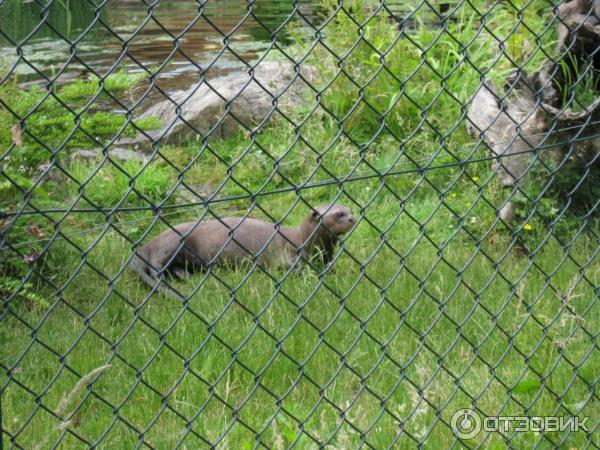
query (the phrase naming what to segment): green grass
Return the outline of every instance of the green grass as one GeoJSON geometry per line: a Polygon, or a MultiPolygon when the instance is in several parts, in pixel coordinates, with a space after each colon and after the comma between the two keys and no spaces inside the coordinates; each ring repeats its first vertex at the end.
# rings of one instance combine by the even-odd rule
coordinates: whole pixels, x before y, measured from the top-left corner
{"type": "MultiPolygon", "coordinates": [[[[320,111],[308,117],[309,108],[289,112],[294,119],[306,119],[299,131],[283,119],[251,135],[241,132],[228,140],[163,147],[148,164],[104,162],[102,167],[86,163],[64,165],[68,176],[31,200],[39,207],[98,207],[166,205],[182,202],[180,181],[205,196],[236,198],[210,207],[219,216],[245,214],[297,224],[309,211],[302,201],[314,205],[338,198],[362,220],[343,243],[334,269],[324,274],[309,269],[290,274],[247,266],[236,270],[218,269],[174,284],[181,292],[194,295],[185,304],[155,295],[125,268],[135,240],[160,233],[167,226],[149,211],[114,214],[109,226],[103,214],[19,218],[15,228],[21,254],[8,252],[14,263],[0,281],[1,296],[10,296],[27,270],[21,256],[50,245],[37,267],[47,281],[31,276],[3,314],[0,336],[0,368],[11,377],[2,386],[2,427],[24,448],[50,448],[61,438],[63,448],[81,448],[81,439],[104,448],[131,448],[143,442],[154,448],[242,448],[356,448],[365,443],[374,448],[413,448],[418,440],[427,448],[447,448],[454,439],[448,423],[454,411],[473,405],[486,415],[587,416],[596,424],[600,354],[595,340],[600,322],[598,217],[582,218],[597,198],[593,173],[587,176],[586,195],[564,196],[580,179],[572,170],[562,179],[547,178],[557,163],[536,162],[518,197],[518,217],[511,229],[498,222],[496,213],[508,196],[486,163],[457,164],[465,159],[488,156],[465,131],[464,106],[479,86],[481,73],[500,81],[516,62],[533,71],[544,61],[537,44],[554,49],[554,27],[545,28],[551,12],[546,2],[512,1],[522,12],[503,2],[491,7],[480,1],[463,4],[455,14],[460,22],[448,24],[452,36],[424,23],[396,42],[397,26],[379,13],[364,26],[363,35],[376,50],[363,42],[346,56],[345,73],[336,75],[336,56],[319,45],[306,61],[319,67],[318,89],[326,86],[320,111]],[[82,377],[108,364],[95,383],[73,394],[58,418],[53,414],[82,377]],[[487,28],[478,33],[478,13],[487,13],[487,28]],[[490,30],[506,43],[502,53],[490,30]],[[361,91],[346,75],[368,85],[361,91]],[[339,186],[331,180],[344,177],[354,179],[339,186]],[[377,70],[382,56],[390,72],[377,70]],[[391,171],[401,172],[387,177],[372,176],[391,171]],[[49,241],[57,232],[69,238],[49,241]]],[[[584,447],[589,439],[600,446],[596,433],[514,433],[509,444],[515,448],[584,447]]],[[[344,55],[358,36],[355,24],[341,13],[322,33],[339,55],[344,55]]],[[[162,218],[172,224],[204,216],[204,208],[164,209],[162,218]]],[[[499,434],[483,434],[460,447],[505,448],[507,444],[499,434]]],[[[62,95],[94,95],[86,84],[62,90],[62,95]]],[[[300,39],[290,52],[300,56],[311,44],[300,39]]],[[[362,2],[345,2],[364,21],[362,2]]]]}
{"type": "Polygon", "coordinates": [[[0,147],[3,151],[1,163],[3,168],[9,175],[24,174],[31,177],[39,165],[52,162],[67,163],[72,148],[96,148],[112,140],[134,136],[137,130],[153,130],[161,127],[160,121],[153,117],[129,120],[121,106],[130,102],[131,90],[141,81],[142,75],[130,75],[120,70],[106,77],[103,81],[94,77],[86,80],[82,79],[54,87],[50,92],[35,84],[28,89],[20,89],[14,80],[9,80],[0,87],[0,97],[4,103],[0,107],[0,147]],[[14,129],[20,128],[20,139],[15,140],[14,129]],[[109,95],[120,99],[121,105],[117,105],[109,95]],[[10,153],[3,153],[10,149],[10,153]]]}
{"type": "MultiPolygon", "coordinates": [[[[478,397],[477,406],[487,414],[519,415],[526,409],[533,415],[567,414],[560,403],[598,420],[595,402],[585,402],[596,389],[599,351],[586,333],[597,333],[600,308],[593,300],[600,275],[596,241],[583,234],[572,246],[567,260],[565,250],[552,237],[531,259],[516,251],[503,255],[510,243],[507,234],[496,231],[478,243],[443,210],[434,213],[437,202],[429,195],[407,202],[405,214],[392,196],[380,195],[377,205],[364,211],[372,226],[363,221],[343,245],[349,255],[342,254],[333,271],[321,277],[311,270],[288,276],[276,271],[269,276],[256,269],[246,280],[246,271],[217,270],[207,277],[200,274],[176,286],[183,292],[202,286],[186,305],[156,295],[146,299],[148,290],[126,271],[111,288],[106,279],[94,273],[96,268],[112,281],[130,255],[130,247],[113,231],[102,237],[99,231],[78,242],[85,248],[98,238],[83,267],[79,267],[79,251],[61,241],[54,250],[54,256],[70,262],[51,281],[58,287],[65,285],[62,302],[52,298],[49,309],[18,301],[11,310],[36,329],[36,340],[20,360],[19,353],[33,340],[29,330],[11,315],[4,319],[2,363],[16,368],[12,376],[36,393],[44,393],[40,402],[52,411],[82,376],[105,364],[112,364],[89,391],[84,391],[71,406],[74,432],[94,443],[112,423],[114,407],[120,419],[102,442],[107,447],[135,446],[139,435],[120,422],[127,422],[141,432],[155,422],[144,437],[151,446],[171,449],[186,433],[186,421],[191,421],[193,430],[214,443],[228,429],[236,409],[238,420],[219,447],[242,448],[255,445],[255,435],[240,423],[264,431],[260,441],[270,448],[299,437],[298,422],[303,422],[306,433],[323,442],[331,437],[334,448],[355,448],[360,442],[360,429],[371,446],[384,449],[394,441],[402,419],[405,430],[432,446],[451,441],[451,430],[436,419],[436,408],[447,422],[455,410],[470,405],[469,396],[478,397]],[[421,222],[433,214],[426,236],[408,214],[421,222]],[[384,248],[378,250],[380,230],[389,227],[384,248]],[[345,410],[346,424],[330,402],[345,410]],[[66,367],[44,345],[64,356],[66,367]]],[[[9,433],[20,429],[35,406],[35,397],[11,382],[4,393],[3,412],[9,433]]],[[[26,448],[41,442],[49,444],[59,437],[58,420],[40,410],[17,441],[26,448]]],[[[530,448],[540,437],[532,432],[514,435],[513,446],[530,448]]],[[[585,442],[584,434],[565,436],[568,446],[578,448],[585,442]]],[[[185,441],[188,448],[207,447],[191,435],[185,441]]],[[[317,445],[307,435],[299,439],[301,449],[317,445]]],[[[503,446],[499,436],[491,436],[485,446],[503,446]]],[[[412,441],[404,434],[397,445],[412,448],[412,441]]],[[[563,437],[549,433],[545,446],[563,437]]]]}

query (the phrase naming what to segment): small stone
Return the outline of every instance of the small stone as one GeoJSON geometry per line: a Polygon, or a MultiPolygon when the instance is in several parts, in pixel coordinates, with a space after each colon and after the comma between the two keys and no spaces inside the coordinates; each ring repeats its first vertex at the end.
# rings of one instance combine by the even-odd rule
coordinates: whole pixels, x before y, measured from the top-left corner
{"type": "Polygon", "coordinates": [[[74,149],[71,153],[71,159],[77,159],[89,161],[93,161],[101,157],[101,149],[97,148],[93,149],[74,149]]]}
{"type": "MultiPolygon", "coordinates": [[[[143,161],[147,158],[144,154],[122,147],[114,147],[108,149],[108,154],[111,158],[119,160],[123,162],[130,161],[143,161]]],[[[72,152],[72,159],[78,159],[88,161],[94,161],[103,157],[103,152],[101,148],[96,148],[92,149],[79,149],[72,152]]]]}
{"type": "Polygon", "coordinates": [[[146,159],[144,155],[138,152],[124,148],[118,147],[114,147],[116,148],[109,149],[109,157],[116,158],[122,161],[143,161],[146,159]]]}
{"type": "Polygon", "coordinates": [[[214,190],[214,186],[205,184],[201,185],[189,185],[189,188],[181,184],[178,187],[175,192],[175,195],[180,199],[185,202],[191,202],[189,203],[197,202],[203,200],[208,197],[212,194],[214,190]]]}
{"type": "Polygon", "coordinates": [[[39,175],[38,181],[44,182],[51,181],[58,182],[64,180],[64,173],[55,167],[51,162],[47,164],[43,164],[37,167],[37,171],[39,175]]]}
{"type": "Polygon", "coordinates": [[[514,220],[516,216],[516,207],[514,202],[507,202],[500,210],[500,217],[507,225],[511,225],[514,220]]]}

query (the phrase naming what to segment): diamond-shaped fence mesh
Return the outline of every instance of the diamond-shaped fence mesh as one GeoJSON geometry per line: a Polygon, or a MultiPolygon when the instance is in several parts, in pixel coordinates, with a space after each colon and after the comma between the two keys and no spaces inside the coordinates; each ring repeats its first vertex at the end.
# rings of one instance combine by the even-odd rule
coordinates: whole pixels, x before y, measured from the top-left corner
{"type": "Polygon", "coordinates": [[[0,0],[0,448],[329,448],[598,448],[600,353],[599,161],[600,0],[512,0],[366,1],[355,0],[0,0]]]}

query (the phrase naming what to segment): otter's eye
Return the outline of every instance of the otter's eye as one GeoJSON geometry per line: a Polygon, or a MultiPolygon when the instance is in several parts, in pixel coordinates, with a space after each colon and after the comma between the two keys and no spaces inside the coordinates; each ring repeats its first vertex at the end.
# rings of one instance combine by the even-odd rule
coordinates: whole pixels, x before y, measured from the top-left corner
{"type": "Polygon", "coordinates": [[[345,213],[341,211],[337,213],[337,217],[341,218],[342,217],[346,214],[345,213]]]}

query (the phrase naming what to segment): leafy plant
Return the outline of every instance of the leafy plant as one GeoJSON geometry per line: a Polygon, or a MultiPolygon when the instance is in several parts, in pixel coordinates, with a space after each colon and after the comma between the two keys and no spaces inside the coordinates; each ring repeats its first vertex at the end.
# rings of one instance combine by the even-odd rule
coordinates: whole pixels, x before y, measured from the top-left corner
{"type": "Polygon", "coordinates": [[[593,68],[589,61],[579,61],[573,54],[569,52],[559,62],[560,73],[562,77],[559,83],[555,83],[562,95],[561,101],[561,105],[567,107],[576,112],[582,111],[589,107],[598,97],[597,85],[600,78],[600,73],[593,68]]]}
{"type": "Polygon", "coordinates": [[[41,308],[46,309],[49,307],[49,303],[36,293],[33,285],[29,282],[23,283],[20,279],[7,276],[0,276],[0,298],[7,298],[14,293],[16,293],[15,299],[25,301],[41,308]]]}
{"type": "Polygon", "coordinates": [[[65,84],[47,91],[36,85],[27,90],[20,89],[13,81],[0,86],[0,94],[6,107],[0,107],[0,147],[4,153],[0,161],[4,168],[12,173],[18,172],[26,176],[31,174],[39,165],[52,159],[63,159],[69,148],[86,148],[100,146],[119,135],[122,137],[133,136],[136,131],[135,127],[144,130],[160,129],[161,124],[156,118],[150,117],[128,123],[125,113],[97,111],[86,104],[97,95],[100,105],[109,92],[122,94],[139,82],[143,75],[130,76],[124,72],[118,72],[101,81],[96,77],[65,84]],[[14,139],[16,129],[19,136],[18,142],[14,139]]]}

